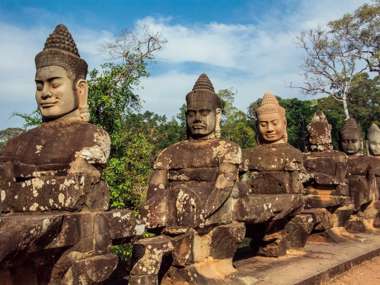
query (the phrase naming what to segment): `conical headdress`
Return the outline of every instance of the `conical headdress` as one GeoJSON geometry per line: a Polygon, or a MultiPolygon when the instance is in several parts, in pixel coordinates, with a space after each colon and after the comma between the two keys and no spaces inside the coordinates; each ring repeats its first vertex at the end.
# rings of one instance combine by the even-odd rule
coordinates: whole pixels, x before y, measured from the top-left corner
{"type": "Polygon", "coordinates": [[[49,36],[45,43],[44,49],[36,55],[35,59],[36,69],[47,66],[60,66],[67,70],[72,72],[76,78],[80,78],[85,79],[87,74],[88,67],[86,62],[82,59],[80,57],[78,50],[74,41],[69,31],[64,25],[61,24],[56,26],[55,30],[49,36]]]}
{"type": "Polygon", "coordinates": [[[375,137],[379,137],[380,135],[380,128],[374,123],[373,122],[371,126],[368,130],[368,132],[367,136],[369,141],[372,141],[375,137]]]}
{"type": "Polygon", "coordinates": [[[331,133],[332,127],[329,123],[325,115],[322,111],[317,111],[319,112],[314,113],[313,117],[310,123],[307,128],[309,135],[309,142],[311,150],[318,150],[323,151],[327,150],[332,149],[332,142],[331,133]],[[317,148],[314,147],[317,146],[317,148]]]}
{"type": "Polygon", "coordinates": [[[266,114],[279,113],[284,116],[285,116],[285,110],[279,103],[276,97],[269,91],[267,93],[266,91],[262,99],[260,106],[255,110],[258,117],[259,115],[266,114]]]}
{"type": "Polygon", "coordinates": [[[215,93],[214,88],[210,80],[207,75],[203,73],[198,78],[193,87],[192,91],[187,94],[186,99],[187,104],[188,108],[194,108],[198,109],[207,107],[212,109],[221,108],[221,101],[219,97],[215,93]]]}
{"type": "Polygon", "coordinates": [[[362,138],[363,136],[361,127],[359,125],[354,118],[349,118],[351,119],[346,120],[342,127],[340,131],[341,138],[348,138],[346,139],[353,138],[362,138]]]}

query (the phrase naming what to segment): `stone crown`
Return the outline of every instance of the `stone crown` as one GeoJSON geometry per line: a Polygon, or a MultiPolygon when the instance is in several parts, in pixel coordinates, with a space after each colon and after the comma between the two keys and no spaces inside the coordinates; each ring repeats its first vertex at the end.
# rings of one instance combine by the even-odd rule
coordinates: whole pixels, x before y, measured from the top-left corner
{"type": "Polygon", "coordinates": [[[357,135],[360,137],[362,137],[362,129],[354,118],[350,118],[346,120],[342,127],[340,132],[341,136],[348,136],[356,134],[357,135]]]}
{"type": "Polygon", "coordinates": [[[203,72],[198,78],[194,85],[192,89],[186,96],[186,100],[188,107],[195,108],[199,108],[206,107],[212,109],[221,108],[222,104],[220,98],[216,94],[213,85],[210,80],[208,76],[203,72]]]}
{"type": "Polygon", "coordinates": [[[68,52],[80,57],[77,47],[70,32],[68,30],[66,26],[62,24],[59,24],[49,36],[45,43],[44,48],[44,50],[53,48],[68,52]]]}
{"type": "Polygon", "coordinates": [[[36,55],[35,59],[36,69],[41,68],[47,66],[60,66],[74,74],[75,78],[80,78],[85,79],[87,74],[88,67],[86,62],[80,57],[77,47],[74,40],[72,36],[68,30],[65,25],[59,24],[61,25],[57,25],[53,32],[49,36],[45,43],[44,48],[41,52],[36,55]]]}
{"type": "Polygon", "coordinates": [[[285,115],[285,110],[279,103],[276,97],[270,91],[266,91],[268,92],[265,92],[259,107],[255,110],[258,116],[265,114],[280,113],[281,115],[285,115]]]}

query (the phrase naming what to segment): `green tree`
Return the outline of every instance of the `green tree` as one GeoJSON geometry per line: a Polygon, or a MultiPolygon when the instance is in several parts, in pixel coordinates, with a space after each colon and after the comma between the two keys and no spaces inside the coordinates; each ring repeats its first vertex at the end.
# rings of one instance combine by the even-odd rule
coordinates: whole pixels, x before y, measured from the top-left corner
{"type": "Polygon", "coordinates": [[[139,114],[141,106],[139,97],[135,90],[142,78],[149,75],[146,68],[147,64],[153,57],[154,53],[160,49],[162,42],[157,35],[145,35],[138,37],[132,34],[126,34],[108,46],[108,50],[118,61],[114,63],[106,63],[98,70],[91,71],[89,82],[89,105],[92,122],[102,127],[111,135],[111,151],[110,158],[104,173],[104,177],[110,188],[113,207],[127,207],[138,208],[143,200],[151,167],[152,158],[156,150],[155,144],[152,138],[155,134],[153,130],[156,126],[151,122],[160,119],[156,117],[152,118],[152,114],[139,114]]]}
{"type": "Polygon", "coordinates": [[[348,14],[338,20],[329,22],[325,29],[319,28],[310,30],[306,32],[302,32],[298,40],[300,45],[305,50],[305,59],[303,67],[304,79],[302,86],[294,86],[303,90],[305,94],[315,95],[322,94],[330,96],[341,103],[343,108],[344,114],[346,119],[350,118],[349,102],[354,93],[350,91],[354,84],[354,78],[358,75],[368,72],[380,72],[379,61],[380,57],[379,46],[380,14],[380,2],[376,1],[373,5],[364,5],[360,7],[352,14],[348,14]]]}
{"type": "Polygon", "coordinates": [[[222,111],[221,134],[222,138],[230,140],[238,144],[243,148],[251,147],[255,145],[255,133],[252,125],[252,121],[248,118],[246,113],[243,112],[234,106],[235,93],[228,89],[218,90],[217,94],[222,101],[222,111]]]}
{"type": "Polygon", "coordinates": [[[375,72],[380,73],[380,52],[379,47],[380,15],[380,1],[376,0],[371,4],[365,4],[359,7],[354,13],[345,15],[340,19],[330,22],[329,25],[333,33],[339,34],[342,39],[348,43],[349,47],[353,50],[356,57],[362,60],[370,72],[375,72]]]}
{"type": "MultiPolygon", "coordinates": [[[[361,126],[364,133],[368,129],[372,122],[380,123],[380,81],[379,76],[370,79],[367,73],[356,75],[353,81],[353,85],[350,91],[352,93],[348,102],[348,106],[352,112],[353,116],[361,126]]],[[[330,97],[326,97],[318,100],[318,109],[323,111],[326,114],[327,118],[332,126],[332,135],[334,147],[338,149],[339,147],[339,132],[344,122],[345,118],[343,111],[341,108],[340,104],[330,97]]]]}

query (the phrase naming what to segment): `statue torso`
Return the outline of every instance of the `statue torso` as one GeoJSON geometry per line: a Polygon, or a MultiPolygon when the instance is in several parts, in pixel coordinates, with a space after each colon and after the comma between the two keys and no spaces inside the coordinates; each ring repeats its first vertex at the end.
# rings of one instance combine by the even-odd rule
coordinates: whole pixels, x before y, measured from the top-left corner
{"type": "Polygon", "coordinates": [[[243,151],[243,167],[247,173],[246,182],[251,185],[249,187],[252,193],[268,194],[301,193],[303,190],[300,174],[303,169],[303,157],[301,152],[288,144],[283,143],[281,144],[266,144],[260,145],[254,148],[247,149],[243,151]]]}
{"type": "MultiPolygon", "coordinates": [[[[103,166],[106,162],[109,150],[109,138],[107,133],[94,125],[82,122],[62,123],[51,122],[30,130],[9,141],[0,157],[0,165],[3,169],[1,178],[6,185],[3,209],[13,211],[42,211],[59,209],[73,210],[80,209],[86,202],[88,192],[94,193],[98,191],[91,189],[95,184],[99,186],[99,175],[93,177],[82,173],[80,168],[74,173],[67,174],[71,163],[79,157],[84,159],[88,164],[103,166]]],[[[99,196],[99,204],[108,204],[103,198],[99,196]]],[[[107,192],[103,183],[100,192],[107,192]]]]}

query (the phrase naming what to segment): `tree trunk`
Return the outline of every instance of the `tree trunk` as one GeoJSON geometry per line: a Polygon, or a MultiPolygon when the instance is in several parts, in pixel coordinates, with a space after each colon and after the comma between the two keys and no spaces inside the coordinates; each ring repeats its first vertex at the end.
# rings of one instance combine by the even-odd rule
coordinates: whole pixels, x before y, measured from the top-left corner
{"type": "Polygon", "coordinates": [[[349,113],[347,101],[347,97],[345,93],[342,98],[342,102],[345,116],[345,120],[346,120],[350,119],[350,115],[349,113]]]}
{"type": "Polygon", "coordinates": [[[351,119],[350,118],[350,116],[348,108],[347,99],[347,93],[351,84],[351,80],[350,78],[350,83],[346,82],[345,85],[344,91],[342,96],[343,110],[344,108],[345,120],[351,119]]]}

